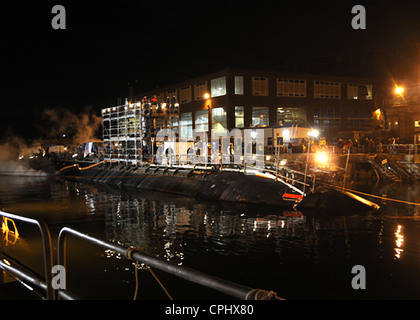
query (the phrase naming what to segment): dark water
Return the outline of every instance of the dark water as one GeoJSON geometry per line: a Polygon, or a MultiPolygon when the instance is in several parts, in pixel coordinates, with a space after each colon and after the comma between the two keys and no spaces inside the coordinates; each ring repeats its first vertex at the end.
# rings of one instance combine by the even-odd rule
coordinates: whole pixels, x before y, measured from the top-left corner
{"type": "MultiPolygon", "coordinates": [[[[288,299],[420,299],[420,207],[371,199],[383,206],[378,213],[342,215],[338,211],[334,214],[322,215],[271,208],[240,206],[224,203],[203,203],[192,199],[176,197],[167,194],[117,190],[101,186],[77,183],[56,179],[0,177],[0,205],[6,211],[46,220],[55,242],[58,230],[66,225],[98,237],[137,247],[143,247],[145,252],[180,265],[187,266],[246,286],[275,291],[281,297],[288,299]],[[352,289],[352,267],[356,265],[363,265],[366,271],[366,289],[352,289]]],[[[134,265],[116,254],[71,237],[68,242],[68,260],[67,271],[68,289],[84,299],[132,299],[135,287],[134,265]]],[[[42,273],[41,245],[36,228],[18,223],[19,239],[3,237],[2,250],[42,273]]],[[[160,280],[175,299],[226,299],[223,295],[155,271],[160,280]]],[[[358,188],[408,201],[420,202],[419,187],[394,186],[358,187],[358,188]]],[[[140,269],[139,274],[140,284],[139,299],[168,299],[147,270],[140,269]]]]}

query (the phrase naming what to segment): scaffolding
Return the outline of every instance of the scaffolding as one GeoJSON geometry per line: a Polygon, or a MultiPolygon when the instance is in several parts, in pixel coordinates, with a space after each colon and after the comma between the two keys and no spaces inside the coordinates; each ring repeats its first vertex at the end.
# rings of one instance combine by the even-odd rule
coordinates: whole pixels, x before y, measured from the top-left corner
{"type": "Polygon", "coordinates": [[[146,97],[140,101],[136,102],[128,101],[123,105],[102,109],[104,152],[104,160],[121,163],[127,165],[140,165],[144,162],[149,162],[154,153],[156,133],[163,128],[169,128],[178,133],[179,115],[179,105],[173,97],[171,101],[168,98],[166,103],[158,103],[155,97],[149,100],[146,97]]]}

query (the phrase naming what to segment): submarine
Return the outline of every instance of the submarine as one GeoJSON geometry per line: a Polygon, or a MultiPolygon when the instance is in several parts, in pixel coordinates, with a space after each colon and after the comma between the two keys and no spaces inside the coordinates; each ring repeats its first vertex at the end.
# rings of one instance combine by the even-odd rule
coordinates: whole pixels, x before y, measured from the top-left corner
{"type": "Polygon", "coordinates": [[[350,210],[354,212],[363,212],[379,210],[379,205],[349,192],[333,188],[319,187],[313,192],[304,193],[290,183],[269,174],[246,174],[240,171],[231,171],[215,169],[155,166],[151,165],[144,167],[130,167],[120,164],[114,164],[102,161],[89,166],[83,167],[76,163],[62,167],[59,171],[62,178],[77,181],[104,184],[123,189],[132,188],[139,190],[156,191],[190,197],[200,200],[212,200],[266,206],[277,206],[286,208],[329,211],[338,210],[350,210]]]}

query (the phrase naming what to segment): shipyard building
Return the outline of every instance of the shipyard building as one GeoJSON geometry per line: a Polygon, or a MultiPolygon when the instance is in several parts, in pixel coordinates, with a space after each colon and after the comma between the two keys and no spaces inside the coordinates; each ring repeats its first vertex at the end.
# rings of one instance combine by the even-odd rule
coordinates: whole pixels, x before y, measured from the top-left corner
{"type": "MultiPolygon", "coordinates": [[[[274,148],[280,143],[284,143],[283,136],[284,128],[293,128],[294,132],[299,128],[313,128],[319,130],[321,136],[330,139],[343,136],[352,138],[367,135],[375,128],[373,113],[377,108],[375,95],[376,87],[373,79],[367,79],[309,74],[297,74],[256,70],[228,68],[144,92],[135,92],[130,89],[130,97],[123,106],[103,109],[102,114],[104,122],[104,142],[113,148],[113,152],[121,156],[135,160],[141,157],[139,150],[144,148],[151,149],[150,142],[161,128],[170,128],[180,140],[193,139],[193,132],[204,132],[208,134],[209,139],[217,137],[225,130],[240,129],[265,130],[265,144],[274,148]],[[145,105],[147,117],[142,117],[145,105]]],[[[301,140],[297,139],[292,142],[297,145],[301,140]]]]}
{"type": "Polygon", "coordinates": [[[295,74],[231,68],[176,83],[150,91],[130,94],[134,101],[140,101],[144,96],[151,97],[155,96],[159,103],[165,103],[168,97],[175,97],[179,104],[179,131],[182,136],[191,136],[192,130],[215,131],[238,128],[273,127],[288,127],[293,125],[306,126],[317,128],[326,136],[333,136],[346,131],[369,131],[373,129],[372,113],[376,109],[375,102],[375,85],[373,79],[364,79],[321,75],[295,74]]]}

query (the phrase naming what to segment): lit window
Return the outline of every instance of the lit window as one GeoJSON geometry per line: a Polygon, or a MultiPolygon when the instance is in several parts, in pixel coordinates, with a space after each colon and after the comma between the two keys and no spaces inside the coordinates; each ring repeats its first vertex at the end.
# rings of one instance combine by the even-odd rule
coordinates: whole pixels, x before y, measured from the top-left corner
{"type": "Polygon", "coordinates": [[[180,127],[180,138],[183,139],[191,139],[193,130],[192,129],[192,112],[186,112],[188,113],[183,113],[181,114],[180,127]]]}
{"type": "Polygon", "coordinates": [[[226,95],[226,77],[219,77],[221,78],[212,79],[211,82],[211,97],[216,97],[226,95]]]}
{"type": "Polygon", "coordinates": [[[268,96],[268,78],[264,77],[253,77],[252,80],[252,94],[255,96],[268,96]]]}
{"type": "Polygon", "coordinates": [[[277,96],[294,97],[306,97],[306,80],[288,79],[277,79],[277,96]]]}
{"type": "Polygon", "coordinates": [[[293,107],[281,107],[277,108],[277,124],[281,126],[290,126],[296,124],[301,125],[305,125],[306,123],[306,110],[305,108],[293,107]]]}
{"type": "Polygon", "coordinates": [[[347,99],[353,100],[354,99],[361,99],[365,98],[367,100],[372,100],[372,85],[360,84],[348,84],[347,87],[347,99]]]}
{"type": "Polygon", "coordinates": [[[195,112],[195,128],[196,132],[203,132],[208,131],[208,110],[201,110],[195,112]]]}
{"type": "Polygon", "coordinates": [[[341,84],[336,82],[322,81],[315,81],[314,84],[314,98],[318,98],[341,99],[341,84]]]}
{"type": "Polygon", "coordinates": [[[267,107],[253,107],[252,110],[252,124],[254,127],[257,126],[268,126],[269,124],[269,108],[267,107]]]}
{"type": "Polygon", "coordinates": [[[234,77],[235,85],[235,95],[242,95],[244,94],[243,83],[243,77],[241,76],[236,76],[234,77]]]}
{"type": "Polygon", "coordinates": [[[218,107],[220,108],[214,108],[211,110],[212,114],[212,138],[216,138],[220,135],[223,135],[225,131],[227,128],[227,115],[226,110],[222,107],[218,107]]]}
{"type": "Polygon", "coordinates": [[[180,103],[186,103],[191,102],[192,98],[191,100],[192,93],[191,95],[191,86],[185,86],[187,87],[182,87],[179,92],[179,99],[180,103]]]}
{"type": "Polygon", "coordinates": [[[194,85],[194,100],[200,100],[204,99],[204,95],[207,91],[207,83],[205,80],[204,82],[198,83],[194,85]]]}
{"type": "Polygon", "coordinates": [[[242,106],[235,106],[235,127],[238,128],[244,128],[244,107],[242,106]]]}

